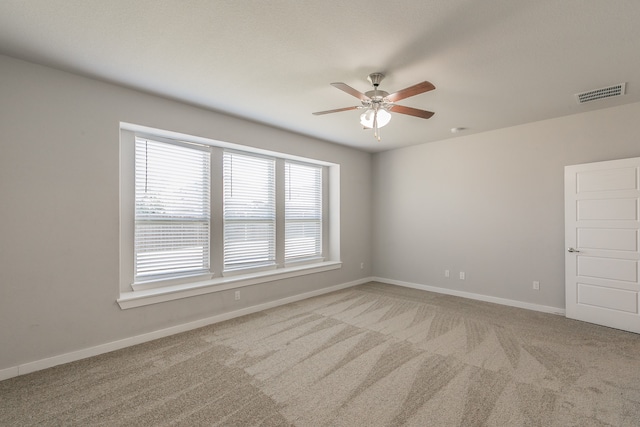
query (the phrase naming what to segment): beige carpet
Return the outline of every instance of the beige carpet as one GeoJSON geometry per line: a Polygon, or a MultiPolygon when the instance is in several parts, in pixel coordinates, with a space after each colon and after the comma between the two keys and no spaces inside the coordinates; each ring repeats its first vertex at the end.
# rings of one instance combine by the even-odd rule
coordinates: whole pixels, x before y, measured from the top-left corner
{"type": "Polygon", "coordinates": [[[189,426],[205,425],[256,426],[628,426],[640,426],[640,336],[540,313],[376,283],[371,283],[251,315],[130,348],[0,382],[0,426],[56,425],[189,426]]]}

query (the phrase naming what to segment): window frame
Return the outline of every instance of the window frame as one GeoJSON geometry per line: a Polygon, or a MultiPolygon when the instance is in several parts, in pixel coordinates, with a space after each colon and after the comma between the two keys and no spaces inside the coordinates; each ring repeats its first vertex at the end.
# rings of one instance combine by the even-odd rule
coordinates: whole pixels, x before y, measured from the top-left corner
{"type": "Polygon", "coordinates": [[[117,301],[120,307],[124,309],[226,290],[341,268],[340,251],[340,165],[333,163],[189,135],[121,122],[120,130],[120,292],[117,301]],[[210,273],[192,276],[135,282],[134,240],[135,224],[135,140],[136,136],[161,142],[204,145],[210,149],[211,160],[210,259],[210,273]],[[222,201],[223,197],[222,164],[225,149],[247,155],[274,158],[276,162],[276,263],[275,268],[224,271],[222,244],[224,226],[222,201]],[[323,212],[322,233],[322,258],[284,263],[284,165],[286,161],[322,167],[322,208],[323,212]]]}

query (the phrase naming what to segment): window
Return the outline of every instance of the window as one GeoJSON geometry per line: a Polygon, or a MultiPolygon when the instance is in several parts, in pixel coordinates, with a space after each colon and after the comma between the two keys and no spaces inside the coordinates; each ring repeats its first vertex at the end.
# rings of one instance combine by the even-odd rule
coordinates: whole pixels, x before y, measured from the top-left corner
{"type": "Polygon", "coordinates": [[[275,190],[275,160],[232,152],[225,152],[223,170],[224,194],[223,206],[224,212],[224,271],[230,271],[248,268],[276,266],[276,213],[275,190]]]}
{"type": "Polygon", "coordinates": [[[128,308],[339,268],[339,166],[335,164],[128,124],[122,124],[121,132],[120,233],[120,307],[128,308]]]}
{"type": "Polygon", "coordinates": [[[285,167],[285,262],[300,260],[318,258],[322,256],[322,168],[317,166],[286,162],[285,167]]]}
{"type": "Polygon", "coordinates": [[[210,179],[210,155],[200,147],[192,147],[140,138],[136,138],[135,147],[135,280],[139,282],[155,279],[209,273],[210,179]]]}

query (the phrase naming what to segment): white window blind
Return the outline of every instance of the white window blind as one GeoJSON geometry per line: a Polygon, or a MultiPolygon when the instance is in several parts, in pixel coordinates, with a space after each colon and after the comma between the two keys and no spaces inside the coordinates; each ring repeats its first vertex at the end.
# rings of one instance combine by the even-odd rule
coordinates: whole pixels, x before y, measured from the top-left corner
{"type": "Polygon", "coordinates": [[[210,187],[210,155],[205,147],[180,145],[156,141],[137,137],[135,145],[135,280],[141,281],[204,273],[209,273],[210,187]]]}
{"type": "Polygon", "coordinates": [[[229,271],[249,268],[275,266],[276,251],[275,236],[276,217],[275,196],[275,160],[270,158],[241,154],[234,152],[225,151],[223,158],[223,172],[224,198],[223,202],[224,218],[224,270],[229,271]]]}
{"type": "Polygon", "coordinates": [[[322,253],[322,167],[289,162],[285,162],[285,261],[291,261],[321,257],[322,253]]]}

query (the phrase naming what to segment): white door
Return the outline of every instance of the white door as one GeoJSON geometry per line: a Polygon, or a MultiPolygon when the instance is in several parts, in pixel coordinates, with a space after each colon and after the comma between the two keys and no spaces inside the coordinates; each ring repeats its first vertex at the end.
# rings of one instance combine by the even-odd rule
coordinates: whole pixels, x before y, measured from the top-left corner
{"type": "Polygon", "coordinates": [[[565,227],[566,317],[633,332],[640,333],[639,234],[640,158],[627,159],[569,166],[565,167],[565,227]]]}

